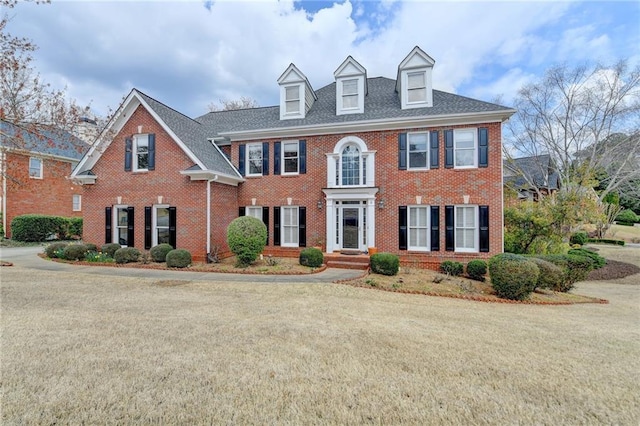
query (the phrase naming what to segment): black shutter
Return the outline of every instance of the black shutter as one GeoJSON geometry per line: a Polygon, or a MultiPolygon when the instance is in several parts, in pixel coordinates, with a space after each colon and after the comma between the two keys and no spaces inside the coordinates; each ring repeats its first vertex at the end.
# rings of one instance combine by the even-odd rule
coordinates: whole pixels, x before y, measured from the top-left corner
{"type": "Polygon", "coordinates": [[[489,252],[489,206],[479,206],[479,252],[489,252]]]}
{"type": "Polygon", "coordinates": [[[455,238],[454,217],[454,206],[445,206],[445,251],[455,251],[455,243],[454,236],[455,238]]]}
{"type": "Polygon", "coordinates": [[[274,239],[274,246],[280,246],[280,207],[275,207],[273,208],[274,212],[274,216],[273,220],[274,230],[273,241],[274,239]]]}
{"type": "Polygon", "coordinates": [[[306,140],[300,140],[299,143],[299,173],[302,174],[306,174],[306,164],[307,160],[306,151],[306,140]]]}
{"type": "Polygon", "coordinates": [[[398,169],[403,170],[407,169],[407,133],[400,133],[398,136],[398,169]]]}
{"type": "Polygon", "coordinates": [[[144,240],[144,246],[146,250],[150,249],[152,246],[152,207],[146,206],[144,214],[145,221],[144,225],[145,229],[144,240]]]}
{"type": "Polygon", "coordinates": [[[280,164],[281,160],[280,156],[281,148],[281,142],[275,142],[274,147],[274,174],[276,175],[280,175],[280,164]]]}
{"type": "Polygon", "coordinates": [[[177,211],[176,207],[169,207],[169,243],[174,249],[177,248],[177,231],[176,233],[177,225],[177,211]]]}
{"type": "Polygon", "coordinates": [[[265,175],[269,175],[269,143],[267,142],[263,142],[262,145],[262,174],[265,175]]]}
{"type": "Polygon", "coordinates": [[[478,128],[478,167],[488,167],[488,128],[478,128]]]}
{"type": "Polygon", "coordinates": [[[245,176],[245,148],[246,148],[245,144],[240,144],[238,149],[239,151],[238,171],[242,175],[240,176],[245,176]]]}
{"type": "Polygon", "coordinates": [[[265,224],[267,231],[266,245],[268,245],[269,239],[269,235],[268,237],[269,231],[268,233],[269,227],[269,208],[267,207],[262,207],[262,219],[264,224],[265,224]]]}
{"type": "Polygon", "coordinates": [[[430,159],[430,168],[433,169],[439,168],[439,131],[430,131],[430,151],[429,155],[430,159]]]}
{"type": "Polygon", "coordinates": [[[239,217],[247,215],[246,214],[246,209],[243,205],[242,207],[239,207],[238,217],[239,215],[239,217]]]}
{"type": "Polygon", "coordinates": [[[131,171],[132,169],[132,155],[133,143],[132,138],[126,138],[125,141],[125,155],[124,170],[127,171],[131,171]]]}
{"type": "Polygon", "coordinates": [[[299,216],[298,220],[299,228],[299,247],[306,247],[306,207],[299,207],[298,212],[299,210],[299,216]]]}
{"type": "Polygon", "coordinates": [[[430,235],[431,251],[440,251],[439,240],[439,206],[430,206],[430,213],[431,214],[430,221],[430,235]]]}
{"type": "Polygon", "coordinates": [[[134,207],[129,206],[131,207],[127,207],[127,247],[135,247],[134,221],[134,207]]]}
{"type": "Polygon", "coordinates": [[[149,134],[148,137],[148,170],[155,170],[155,151],[156,153],[155,144],[155,134],[149,134]]]}
{"type": "Polygon", "coordinates": [[[407,219],[408,213],[407,206],[399,206],[398,208],[399,240],[399,250],[407,250],[408,245],[407,244],[408,237],[407,224],[407,219]]]}
{"type": "Polygon", "coordinates": [[[113,243],[112,242],[112,207],[106,207],[105,210],[105,244],[113,243]]]}
{"type": "Polygon", "coordinates": [[[453,130],[444,130],[445,148],[445,168],[454,168],[454,134],[453,130]]]}

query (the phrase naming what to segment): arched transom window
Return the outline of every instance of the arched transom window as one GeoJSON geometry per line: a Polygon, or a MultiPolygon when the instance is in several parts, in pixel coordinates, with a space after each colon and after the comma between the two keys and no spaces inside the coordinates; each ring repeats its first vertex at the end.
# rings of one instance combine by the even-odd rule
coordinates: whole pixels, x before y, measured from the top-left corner
{"type": "Polygon", "coordinates": [[[340,140],[336,145],[332,153],[327,154],[328,160],[328,170],[327,181],[328,187],[351,187],[374,186],[374,171],[375,151],[369,150],[363,140],[354,136],[347,136],[340,140]]]}
{"type": "Polygon", "coordinates": [[[340,186],[349,186],[360,185],[364,182],[366,182],[366,164],[363,160],[363,157],[359,148],[354,144],[350,144],[345,146],[339,159],[340,164],[337,168],[339,172],[338,180],[337,184],[340,186]]]}

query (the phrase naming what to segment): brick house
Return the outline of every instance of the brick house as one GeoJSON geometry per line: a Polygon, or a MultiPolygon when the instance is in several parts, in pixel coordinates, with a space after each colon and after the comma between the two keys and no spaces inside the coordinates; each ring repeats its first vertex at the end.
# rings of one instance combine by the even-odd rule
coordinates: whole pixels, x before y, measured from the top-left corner
{"type": "Polygon", "coordinates": [[[165,241],[191,251],[195,259],[203,260],[215,245],[226,251],[225,236],[228,223],[239,215],[252,215],[264,221],[269,232],[265,253],[296,257],[303,246],[321,246],[326,253],[346,251],[367,252],[370,247],[400,255],[402,262],[436,268],[442,260],[455,259],[464,262],[502,252],[502,194],[501,123],[516,111],[505,107],[431,89],[433,60],[417,46],[400,62],[396,79],[367,77],[366,69],[350,56],[334,71],[335,82],[315,91],[302,71],[291,63],[277,81],[281,89],[279,106],[214,112],[192,119],[134,89],[128,96],[100,140],[76,167],[71,178],[84,184],[84,234],[86,241],[115,241],[146,249],[165,241]]]}
{"type": "Polygon", "coordinates": [[[28,214],[37,214],[76,217],[82,217],[82,187],[67,179],[89,147],[85,142],[65,131],[57,129],[43,128],[38,130],[22,128],[4,120],[0,120],[0,211],[2,215],[2,224],[7,238],[11,237],[11,221],[17,216],[28,214]]]}

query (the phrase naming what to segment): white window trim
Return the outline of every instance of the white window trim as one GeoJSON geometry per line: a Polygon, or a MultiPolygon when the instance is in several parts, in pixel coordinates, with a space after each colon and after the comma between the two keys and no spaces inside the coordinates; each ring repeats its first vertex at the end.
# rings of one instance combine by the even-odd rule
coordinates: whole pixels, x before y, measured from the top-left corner
{"type": "MultiPolygon", "coordinates": [[[[112,229],[112,241],[116,242],[116,243],[120,244],[119,233],[119,229],[122,229],[118,221],[118,210],[123,209],[126,211],[129,205],[114,205],[112,209],[113,214],[112,223],[113,224],[112,229]]],[[[122,247],[128,247],[128,245],[122,245],[122,247]]],[[[123,228],[128,229],[128,223],[127,226],[123,228]]],[[[128,215],[128,210],[127,213],[128,215]]]]}
{"type": "Polygon", "coordinates": [[[28,168],[29,166],[28,173],[30,178],[35,179],[43,179],[43,164],[44,162],[42,158],[36,157],[30,157],[29,159],[29,163],[28,168]],[[31,166],[31,160],[35,160],[39,161],[39,174],[36,176],[32,175],[31,172],[32,167],[31,166]]]}
{"type": "Polygon", "coordinates": [[[79,194],[73,194],[72,197],[72,210],[75,211],[82,211],[82,196],[79,194]],[[76,201],[75,203],[76,198],[76,196],[78,201],[77,204],[77,209],[76,206],[76,201]]]}
{"type": "Polygon", "coordinates": [[[351,76],[337,79],[336,84],[336,115],[342,115],[358,113],[364,113],[364,76],[351,76]],[[344,106],[344,99],[343,86],[345,82],[349,82],[351,81],[356,81],[357,94],[357,106],[348,108],[344,106]]]}
{"type": "Polygon", "coordinates": [[[281,110],[280,119],[289,119],[304,118],[304,108],[306,100],[305,97],[305,93],[303,83],[296,83],[294,84],[288,84],[281,86],[281,101],[280,112],[281,110]],[[292,87],[298,87],[298,98],[299,106],[298,111],[292,112],[287,112],[287,99],[286,97],[287,89],[292,87]]]}
{"type": "Polygon", "coordinates": [[[281,175],[298,175],[300,170],[300,145],[299,140],[283,140],[281,143],[281,154],[280,152],[281,160],[281,175]],[[297,158],[298,160],[297,165],[297,170],[294,172],[286,172],[285,161],[285,143],[297,143],[297,158]]]}
{"type": "Polygon", "coordinates": [[[406,152],[407,158],[406,157],[407,165],[407,170],[430,170],[430,132],[413,132],[407,133],[407,148],[406,152]],[[426,162],[424,167],[411,167],[410,162],[410,156],[411,152],[410,147],[410,135],[415,135],[417,134],[422,134],[426,135],[426,162]]]}
{"type": "Polygon", "coordinates": [[[425,104],[427,101],[427,92],[426,75],[426,71],[407,71],[407,104],[425,104]],[[425,92],[424,98],[420,100],[414,101],[410,101],[408,96],[411,90],[415,90],[417,89],[423,89],[425,92]],[[409,77],[410,77],[415,75],[424,77],[423,78],[424,85],[419,87],[411,88],[409,86],[409,77]]]}
{"type": "Polygon", "coordinates": [[[245,206],[245,216],[250,216],[259,219],[261,222],[263,219],[263,210],[262,206],[245,206]],[[260,214],[259,215],[255,215],[249,214],[250,210],[256,211],[260,214]]]}
{"type": "Polygon", "coordinates": [[[375,186],[375,150],[368,150],[366,143],[361,139],[355,136],[346,136],[336,144],[332,153],[327,153],[327,188],[350,188],[371,187],[375,186]],[[362,158],[362,162],[366,164],[366,181],[361,181],[361,185],[355,185],[343,186],[341,177],[341,158],[343,149],[350,144],[355,144],[360,150],[362,158]],[[339,181],[336,185],[336,173],[339,173],[339,181]],[[336,170],[336,164],[338,164],[339,170],[336,170]]]}
{"type": "Polygon", "coordinates": [[[420,108],[433,106],[432,75],[432,67],[426,67],[428,68],[409,69],[401,71],[401,108],[403,109],[420,108]],[[408,78],[409,74],[415,74],[417,73],[424,73],[426,97],[424,101],[415,102],[408,102],[408,96],[409,91],[408,86],[408,78]]]}
{"type": "Polygon", "coordinates": [[[466,253],[479,253],[479,209],[477,205],[454,205],[454,248],[455,252],[466,253]],[[457,235],[458,229],[457,225],[458,213],[458,208],[474,208],[474,218],[475,222],[474,233],[474,248],[459,248],[457,245],[457,235]]]}
{"type": "MultiPolygon", "coordinates": [[[[465,128],[461,129],[454,129],[454,169],[467,169],[478,168],[478,132],[477,128],[465,128]],[[472,133],[474,143],[473,154],[473,164],[464,166],[458,166],[456,161],[458,149],[457,146],[457,135],[463,132],[468,132],[472,133]]],[[[465,148],[466,151],[469,148],[465,148]]]]}
{"type": "MultiPolygon", "coordinates": [[[[158,231],[157,218],[157,210],[161,208],[166,208],[166,209],[170,208],[170,204],[156,204],[152,206],[152,247],[158,245],[158,236],[157,229],[158,231]]],[[[170,226],[166,227],[170,229],[170,226]]]]}
{"type": "Polygon", "coordinates": [[[147,163],[149,160],[149,134],[137,134],[133,136],[132,151],[132,171],[137,172],[144,172],[149,171],[148,167],[146,168],[138,168],[138,141],[146,137],[147,147],[147,163]]]}
{"type": "Polygon", "coordinates": [[[245,156],[246,172],[246,176],[263,176],[264,172],[262,165],[263,165],[264,155],[262,143],[250,143],[246,145],[245,156]],[[258,147],[261,154],[260,158],[261,162],[260,169],[261,167],[261,173],[251,173],[251,164],[250,155],[251,147],[258,147]]]}
{"type": "Polygon", "coordinates": [[[430,229],[431,225],[430,220],[430,205],[408,205],[407,208],[407,249],[410,251],[427,252],[431,252],[430,229]],[[418,246],[411,246],[411,228],[412,230],[411,221],[411,208],[424,208],[426,211],[426,217],[427,221],[426,226],[426,247],[418,246]]]}
{"type": "MultiPolygon", "coordinates": [[[[292,217],[295,217],[296,223],[295,229],[299,236],[300,223],[299,225],[299,206],[281,206],[280,224],[281,230],[280,229],[281,237],[281,247],[299,247],[299,238],[297,243],[285,243],[285,226],[284,219],[285,215],[284,213],[285,209],[290,209],[295,211],[295,215],[292,217]]],[[[290,228],[294,227],[290,225],[286,225],[290,228]]]]}

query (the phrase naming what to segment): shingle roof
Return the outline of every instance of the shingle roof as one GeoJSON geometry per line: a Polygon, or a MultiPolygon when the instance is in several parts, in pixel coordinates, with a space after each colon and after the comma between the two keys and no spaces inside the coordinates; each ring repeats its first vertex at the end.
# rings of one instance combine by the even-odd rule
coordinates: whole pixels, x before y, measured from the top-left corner
{"type": "Polygon", "coordinates": [[[383,77],[367,78],[369,90],[364,102],[364,114],[336,115],[336,95],[335,82],[315,91],[318,97],[304,119],[280,120],[279,111],[279,106],[227,111],[211,112],[195,119],[200,122],[210,131],[210,137],[226,132],[284,128],[302,126],[365,121],[380,119],[404,118],[502,111],[508,112],[513,109],[495,104],[440,91],[433,90],[433,107],[409,109],[402,110],[398,94],[395,90],[396,81],[383,77]]]}
{"type": "Polygon", "coordinates": [[[91,148],[85,142],[65,130],[52,128],[28,129],[21,128],[14,124],[0,119],[0,147],[24,150],[45,155],[49,155],[67,158],[73,160],[79,160],[91,148]]]}
{"type": "Polygon", "coordinates": [[[233,176],[240,176],[233,166],[228,162],[224,156],[208,139],[213,136],[202,124],[186,116],[143,93],[136,89],[136,91],[160,118],[209,170],[211,170],[233,176]]]}
{"type": "Polygon", "coordinates": [[[524,157],[508,160],[504,160],[504,166],[517,174],[514,176],[505,176],[504,180],[516,188],[531,189],[529,182],[533,182],[538,188],[543,188],[551,190],[558,190],[560,184],[558,172],[555,169],[549,154],[543,154],[543,155],[524,157]]]}

